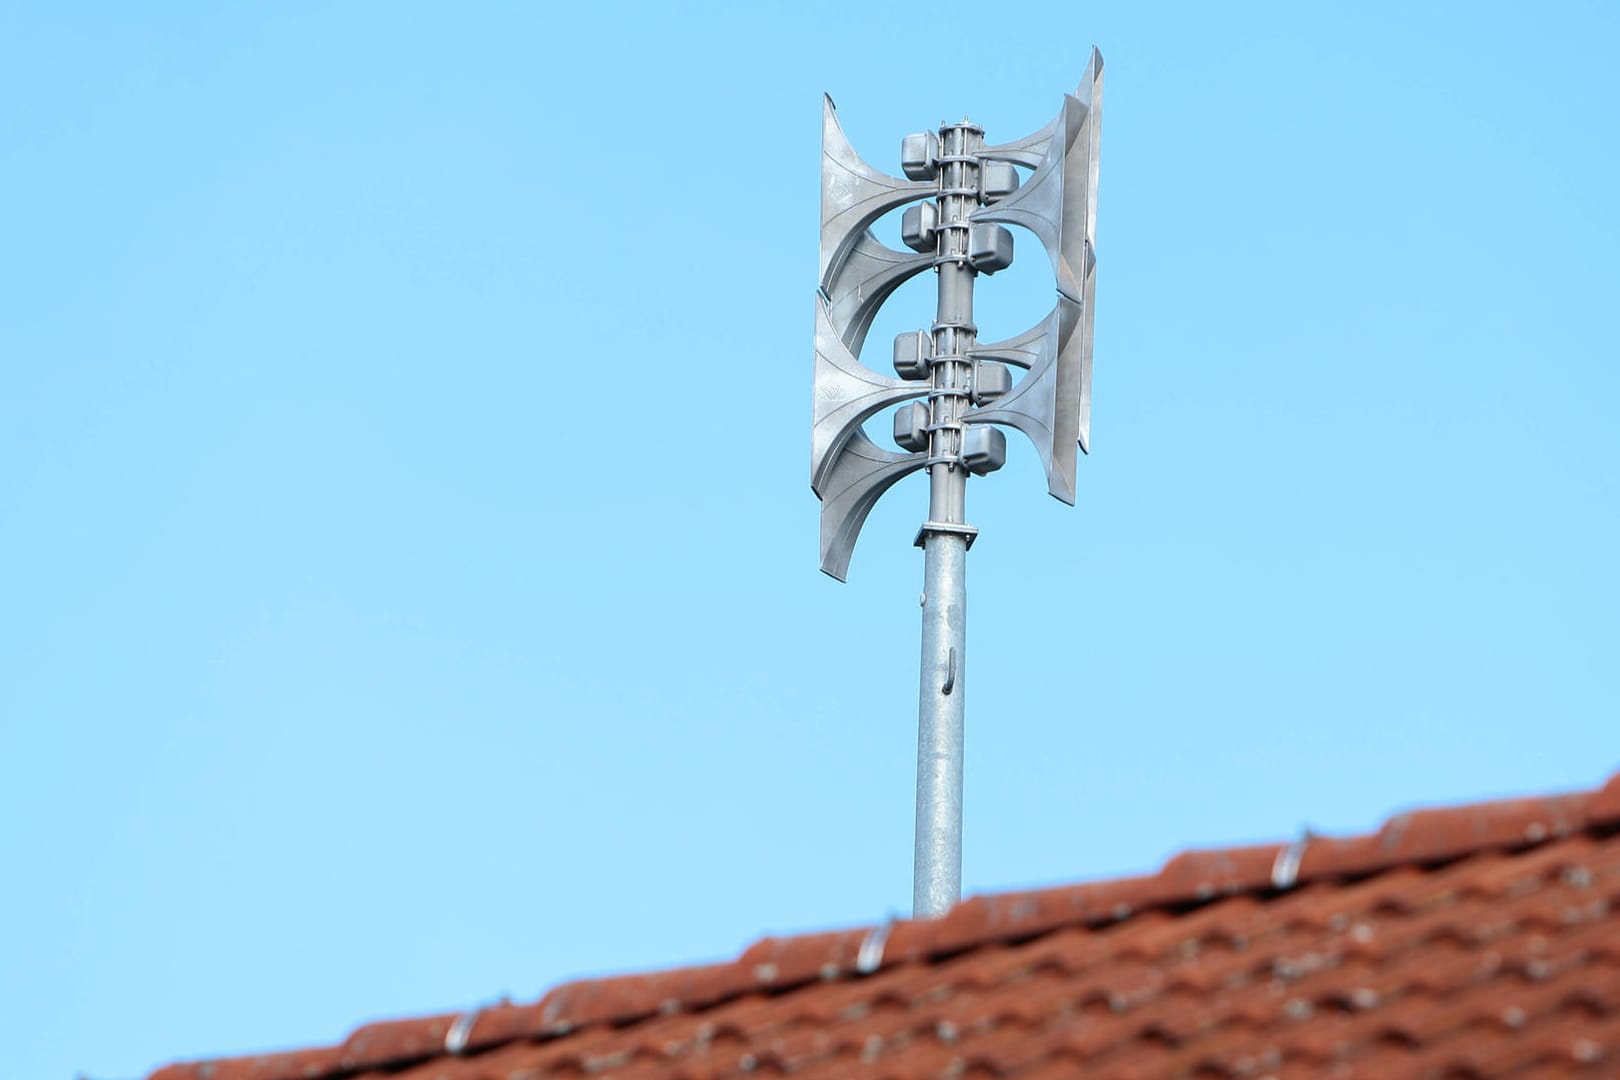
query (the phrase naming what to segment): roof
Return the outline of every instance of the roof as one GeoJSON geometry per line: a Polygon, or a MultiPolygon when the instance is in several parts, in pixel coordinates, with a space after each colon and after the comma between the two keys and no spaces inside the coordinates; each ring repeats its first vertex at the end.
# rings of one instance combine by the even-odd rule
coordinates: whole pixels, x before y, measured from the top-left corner
{"type": "Polygon", "coordinates": [[[1371,835],[1184,853],[1150,876],[971,898],[941,918],[758,941],[732,963],[563,984],[533,1003],[369,1024],[337,1046],[168,1066],[150,1080],[321,1080],[388,1075],[399,1080],[528,1080],[543,1077],[719,1077],[755,1074],[818,1077],[1293,1077],[1620,1076],[1620,778],[1596,791],[1403,813],[1371,835]]]}

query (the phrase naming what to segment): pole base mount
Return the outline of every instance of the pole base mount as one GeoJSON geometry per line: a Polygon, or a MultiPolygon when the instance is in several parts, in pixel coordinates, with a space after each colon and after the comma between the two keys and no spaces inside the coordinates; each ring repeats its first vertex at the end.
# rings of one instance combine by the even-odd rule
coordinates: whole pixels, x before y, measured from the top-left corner
{"type": "Polygon", "coordinates": [[[969,525],[930,521],[925,521],[920,527],[913,544],[920,549],[925,546],[927,536],[934,533],[959,535],[965,538],[966,547],[970,550],[979,531],[976,527],[969,525]]]}

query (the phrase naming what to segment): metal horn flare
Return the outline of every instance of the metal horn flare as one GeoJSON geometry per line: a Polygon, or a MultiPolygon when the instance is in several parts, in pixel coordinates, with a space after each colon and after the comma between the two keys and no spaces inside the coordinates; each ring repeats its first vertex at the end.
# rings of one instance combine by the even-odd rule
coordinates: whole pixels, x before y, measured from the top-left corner
{"type": "Polygon", "coordinates": [[[889,405],[929,393],[930,383],[911,382],[880,375],[861,365],[840,339],[834,327],[826,298],[818,294],[813,402],[811,487],[819,495],[823,493],[825,480],[832,467],[837,452],[867,418],[889,405]]]}
{"type": "Polygon", "coordinates": [[[870,230],[864,230],[844,260],[832,273],[832,283],[826,290],[832,322],[845,346],[858,357],[868,330],[879,308],[902,283],[933,264],[933,253],[915,254],[894,249],[880,242],[870,230]]]}
{"type": "Polygon", "coordinates": [[[1100,120],[1102,59],[1094,49],[1078,95],[1066,94],[1058,119],[1037,135],[987,151],[986,155],[1027,164],[1038,148],[1042,152],[1031,178],[1011,195],[970,215],[974,222],[996,222],[1024,227],[1039,236],[1053,263],[1059,291],[1076,302],[1083,302],[1085,264],[1095,225],[1095,183],[1100,120]]]}
{"type": "Polygon", "coordinates": [[[822,504],[820,524],[821,570],[840,582],[845,581],[854,545],[869,513],[880,497],[898,480],[923,466],[925,454],[901,454],[881,449],[858,429],[837,453],[822,487],[822,504]]]}
{"type": "Polygon", "coordinates": [[[975,351],[975,355],[1002,355],[1015,352],[1034,354],[1030,372],[1011,392],[995,400],[994,406],[971,412],[967,419],[973,424],[992,423],[1015,427],[1033,442],[1047,475],[1050,494],[1071,506],[1076,500],[1079,387],[1081,375],[1081,335],[1075,332],[1081,320],[1080,304],[1060,295],[1056,307],[1037,329],[1010,342],[975,351]],[[1018,343],[1017,350],[1006,347],[1018,343]]]}
{"type": "Polygon", "coordinates": [[[834,278],[839,267],[867,228],[886,212],[907,202],[935,196],[938,186],[932,182],[908,181],[887,175],[867,164],[856,152],[839,125],[832,99],[824,94],[821,205],[820,285],[830,296],[834,290],[834,278]]]}

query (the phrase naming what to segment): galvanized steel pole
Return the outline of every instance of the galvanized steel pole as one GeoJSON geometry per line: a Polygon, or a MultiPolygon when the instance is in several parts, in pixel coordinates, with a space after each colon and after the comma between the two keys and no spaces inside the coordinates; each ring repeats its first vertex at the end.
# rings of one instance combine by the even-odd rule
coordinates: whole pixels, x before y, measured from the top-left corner
{"type": "Polygon", "coordinates": [[[959,900],[961,888],[961,851],[964,742],[963,672],[965,635],[965,539],[960,536],[934,532],[925,541],[925,588],[923,608],[917,775],[913,910],[916,918],[943,914],[959,900]]]}
{"type": "Polygon", "coordinates": [[[970,214],[979,200],[977,151],[982,140],[981,130],[965,122],[941,128],[939,219],[937,234],[937,300],[932,367],[929,518],[919,534],[925,554],[920,680],[913,905],[917,918],[942,914],[960,900],[963,804],[966,554],[972,532],[965,524],[966,469],[961,464],[963,417],[968,405],[973,362],[969,352],[977,339],[973,315],[974,269],[969,259],[970,214]]]}

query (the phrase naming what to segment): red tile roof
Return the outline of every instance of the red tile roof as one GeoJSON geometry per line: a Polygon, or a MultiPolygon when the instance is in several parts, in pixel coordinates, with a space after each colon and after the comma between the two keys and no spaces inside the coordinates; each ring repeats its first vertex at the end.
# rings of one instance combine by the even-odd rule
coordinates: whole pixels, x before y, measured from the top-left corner
{"type": "Polygon", "coordinates": [[[732,963],[561,985],[536,1003],[366,1025],[339,1046],[168,1066],[150,1080],[331,1080],[388,1075],[399,1080],[525,1080],[542,1077],[719,1077],[753,1073],[822,1077],[1497,1077],[1620,1076],[1620,774],[1598,791],[1397,815],[1373,835],[1181,854],[1150,876],[970,899],[940,919],[759,941],[732,963]]]}

